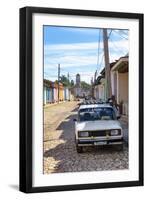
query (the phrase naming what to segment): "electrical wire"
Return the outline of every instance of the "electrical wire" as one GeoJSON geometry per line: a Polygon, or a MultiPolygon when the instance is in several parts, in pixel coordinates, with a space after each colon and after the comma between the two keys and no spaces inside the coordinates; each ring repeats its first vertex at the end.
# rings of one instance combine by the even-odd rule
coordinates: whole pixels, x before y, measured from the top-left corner
{"type": "MultiPolygon", "coordinates": [[[[112,40],[112,38],[109,38],[111,42],[112,46],[113,44],[114,49],[118,49],[117,50],[120,54],[125,55],[127,53],[123,51],[122,51],[120,47],[117,46],[115,41],[112,40]]],[[[111,55],[111,51],[109,51],[110,53],[111,55]]]]}
{"type": "Polygon", "coordinates": [[[100,52],[100,44],[101,32],[101,28],[99,31],[98,46],[98,51],[97,62],[97,66],[99,64],[99,60],[100,52]]]}
{"type": "Polygon", "coordinates": [[[120,36],[122,38],[126,40],[127,40],[129,39],[123,36],[123,35],[118,33],[117,31],[113,30],[113,32],[120,36]]]}
{"type": "Polygon", "coordinates": [[[108,36],[108,40],[110,38],[112,31],[112,30],[111,28],[109,35],[108,36]]]}

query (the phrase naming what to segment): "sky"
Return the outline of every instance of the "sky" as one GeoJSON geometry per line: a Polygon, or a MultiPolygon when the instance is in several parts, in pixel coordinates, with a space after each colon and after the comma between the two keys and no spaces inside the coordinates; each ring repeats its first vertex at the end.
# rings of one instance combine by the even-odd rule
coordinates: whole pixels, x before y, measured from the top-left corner
{"type": "MultiPolygon", "coordinates": [[[[104,67],[104,61],[103,40],[102,29],[94,28],[86,28],[70,27],[48,26],[44,26],[44,78],[49,80],[54,81],[58,79],[58,64],[60,64],[60,75],[64,75],[67,76],[68,72],[70,80],[75,80],[76,75],[78,72],[81,76],[81,81],[85,81],[85,82],[89,83],[94,76],[95,70],[99,74],[104,67]]],[[[108,39],[109,51],[109,58],[110,62],[112,62],[127,54],[129,49],[129,38],[128,40],[129,31],[127,30],[108,29],[107,32],[109,40],[108,39]]]]}

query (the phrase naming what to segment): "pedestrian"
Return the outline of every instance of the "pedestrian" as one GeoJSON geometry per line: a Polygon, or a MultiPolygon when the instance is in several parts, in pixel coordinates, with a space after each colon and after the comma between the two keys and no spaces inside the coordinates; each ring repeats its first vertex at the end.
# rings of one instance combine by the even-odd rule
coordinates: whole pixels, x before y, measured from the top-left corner
{"type": "Polygon", "coordinates": [[[115,95],[112,95],[111,98],[111,104],[109,105],[112,105],[116,112],[117,117],[121,116],[120,115],[119,108],[119,104],[118,106],[117,102],[115,98],[115,95]]]}

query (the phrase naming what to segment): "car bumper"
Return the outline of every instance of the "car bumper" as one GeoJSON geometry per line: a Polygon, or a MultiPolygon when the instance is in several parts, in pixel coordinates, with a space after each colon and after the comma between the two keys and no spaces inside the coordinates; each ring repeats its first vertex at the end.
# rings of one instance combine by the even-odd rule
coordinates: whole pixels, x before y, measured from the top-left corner
{"type": "Polygon", "coordinates": [[[77,141],[77,145],[80,146],[95,146],[110,145],[120,145],[124,143],[124,141],[122,137],[121,139],[117,139],[103,140],[97,140],[99,139],[95,140],[82,139],[78,139],[77,141]]]}

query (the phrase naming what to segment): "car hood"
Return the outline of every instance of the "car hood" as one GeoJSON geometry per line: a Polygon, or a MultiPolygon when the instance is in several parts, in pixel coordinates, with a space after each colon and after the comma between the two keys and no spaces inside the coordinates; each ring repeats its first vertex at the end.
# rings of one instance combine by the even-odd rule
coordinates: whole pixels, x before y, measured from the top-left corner
{"type": "Polygon", "coordinates": [[[77,123],[76,127],[77,131],[89,131],[104,130],[117,129],[121,129],[121,126],[119,121],[115,120],[102,120],[98,121],[91,121],[81,122],[77,122],[77,123]]]}

